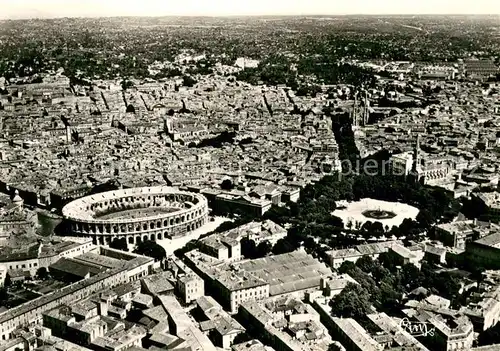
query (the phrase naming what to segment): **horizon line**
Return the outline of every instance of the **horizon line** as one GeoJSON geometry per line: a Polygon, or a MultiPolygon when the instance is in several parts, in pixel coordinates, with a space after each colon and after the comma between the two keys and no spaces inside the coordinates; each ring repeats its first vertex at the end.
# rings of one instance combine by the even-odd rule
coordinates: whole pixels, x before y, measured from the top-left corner
{"type": "Polygon", "coordinates": [[[192,14],[150,15],[121,15],[71,16],[37,16],[25,17],[19,16],[0,18],[0,21],[12,21],[35,20],[73,19],[101,19],[124,18],[251,18],[274,17],[346,17],[351,16],[356,17],[381,17],[390,16],[437,17],[454,17],[458,16],[469,17],[500,17],[500,14],[468,13],[419,13],[369,13],[338,13],[336,14],[226,14],[212,15],[192,14]]]}

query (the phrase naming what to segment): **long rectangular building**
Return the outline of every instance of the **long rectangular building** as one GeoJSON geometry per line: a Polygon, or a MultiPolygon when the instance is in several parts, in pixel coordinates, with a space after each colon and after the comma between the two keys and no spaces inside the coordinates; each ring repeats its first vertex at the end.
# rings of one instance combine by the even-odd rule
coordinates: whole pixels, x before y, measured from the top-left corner
{"type": "Polygon", "coordinates": [[[239,270],[249,273],[266,282],[269,284],[269,295],[274,296],[319,287],[321,278],[332,274],[331,270],[325,265],[310,255],[302,251],[297,251],[289,253],[239,262],[234,264],[239,270]]]}
{"type": "MultiPolygon", "coordinates": [[[[128,260],[124,262],[121,266],[101,273],[84,280],[67,286],[11,309],[1,314],[0,315],[0,342],[4,340],[9,340],[12,336],[13,331],[22,326],[34,323],[38,323],[41,319],[42,313],[57,307],[63,304],[70,304],[87,297],[96,292],[106,288],[110,288],[136,280],[149,274],[155,261],[151,258],[127,253],[128,260]]],[[[102,248],[102,252],[111,257],[124,256],[125,253],[107,248],[102,248]]]]}
{"type": "Polygon", "coordinates": [[[169,320],[170,332],[174,334],[185,341],[182,345],[182,349],[200,350],[207,351],[216,351],[215,347],[207,336],[201,332],[197,325],[194,324],[194,322],[186,313],[174,296],[160,296],[159,299],[163,307],[169,316],[169,320]]]}
{"type": "Polygon", "coordinates": [[[187,253],[186,257],[195,270],[208,282],[222,306],[232,313],[236,313],[240,304],[245,301],[254,300],[261,300],[269,297],[292,293],[301,293],[320,286],[321,278],[332,274],[331,270],[325,265],[303,251],[297,251],[280,255],[270,256],[264,258],[230,263],[222,262],[196,250],[187,253]]]}

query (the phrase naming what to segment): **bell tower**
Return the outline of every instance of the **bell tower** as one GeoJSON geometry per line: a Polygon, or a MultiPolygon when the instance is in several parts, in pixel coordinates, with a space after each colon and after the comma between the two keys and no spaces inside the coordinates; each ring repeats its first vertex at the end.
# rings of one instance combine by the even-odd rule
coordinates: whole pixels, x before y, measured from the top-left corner
{"type": "Polygon", "coordinates": [[[414,155],[414,168],[417,169],[421,165],[420,144],[420,134],[417,134],[416,142],[415,146],[414,155]]]}
{"type": "Polygon", "coordinates": [[[12,202],[17,208],[22,209],[24,204],[24,200],[20,197],[19,192],[16,188],[14,196],[12,200],[12,202]]]}
{"type": "Polygon", "coordinates": [[[414,160],[413,161],[413,165],[411,174],[415,177],[416,181],[419,182],[422,180],[421,156],[420,143],[420,134],[417,134],[417,135],[414,152],[413,155],[414,160]]]}

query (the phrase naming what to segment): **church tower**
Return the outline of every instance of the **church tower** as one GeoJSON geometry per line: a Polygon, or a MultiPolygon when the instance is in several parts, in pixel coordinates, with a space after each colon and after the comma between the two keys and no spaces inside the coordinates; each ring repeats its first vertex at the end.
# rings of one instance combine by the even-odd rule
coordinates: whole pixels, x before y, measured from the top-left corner
{"type": "Polygon", "coordinates": [[[414,160],[413,161],[413,165],[411,174],[414,176],[417,182],[421,182],[420,181],[422,177],[421,158],[420,141],[420,134],[417,134],[417,137],[414,151],[413,156],[414,160]]]}
{"type": "Polygon", "coordinates": [[[354,97],[354,102],[352,114],[353,125],[356,127],[358,127],[358,123],[357,106],[357,98],[358,92],[355,92],[354,97]]]}
{"type": "Polygon", "coordinates": [[[414,167],[415,169],[419,167],[421,165],[420,152],[420,134],[417,134],[416,143],[414,153],[414,167]]]}
{"type": "Polygon", "coordinates": [[[12,200],[12,202],[18,209],[22,209],[24,204],[24,200],[20,197],[19,192],[16,188],[14,196],[12,200]]]}
{"type": "Polygon", "coordinates": [[[66,142],[67,144],[71,144],[72,140],[71,128],[68,123],[65,127],[66,135],[66,142]]]}
{"type": "Polygon", "coordinates": [[[368,125],[369,121],[370,111],[369,113],[370,107],[370,103],[368,97],[368,91],[365,90],[364,105],[364,114],[363,118],[364,118],[363,124],[364,126],[368,125]]]}
{"type": "Polygon", "coordinates": [[[168,135],[172,135],[173,133],[173,121],[172,117],[168,116],[167,115],[164,119],[164,132],[168,135]]]}

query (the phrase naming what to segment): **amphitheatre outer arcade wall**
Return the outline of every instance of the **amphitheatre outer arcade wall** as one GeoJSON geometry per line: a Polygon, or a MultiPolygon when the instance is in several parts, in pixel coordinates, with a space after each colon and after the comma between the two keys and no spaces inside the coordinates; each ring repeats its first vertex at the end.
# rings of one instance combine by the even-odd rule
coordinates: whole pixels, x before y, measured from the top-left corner
{"type": "Polygon", "coordinates": [[[174,187],[151,187],[124,189],[106,192],[84,197],[71,202],[63,208],[63,216],[69,222],[72,235],[93,238],[95,244],[109,244],[115,238],[126,238],[128,245],[134,245],[142,241],[149,240],[153,241],[184,236],[204,225],[208,220],[208,201],[203,195],[179,190],[174,187]],[[120,212],[133,210],[136,209],[151,209],[154,214],[146,216],[119,216],[120,212]],[[117,213],[118,217],[109,218],[109,214],[117,213]],[[162,213],[161,209],[170,210],[162,213]],[[107,215],[106,219],[100,217],[107,215]]]}

